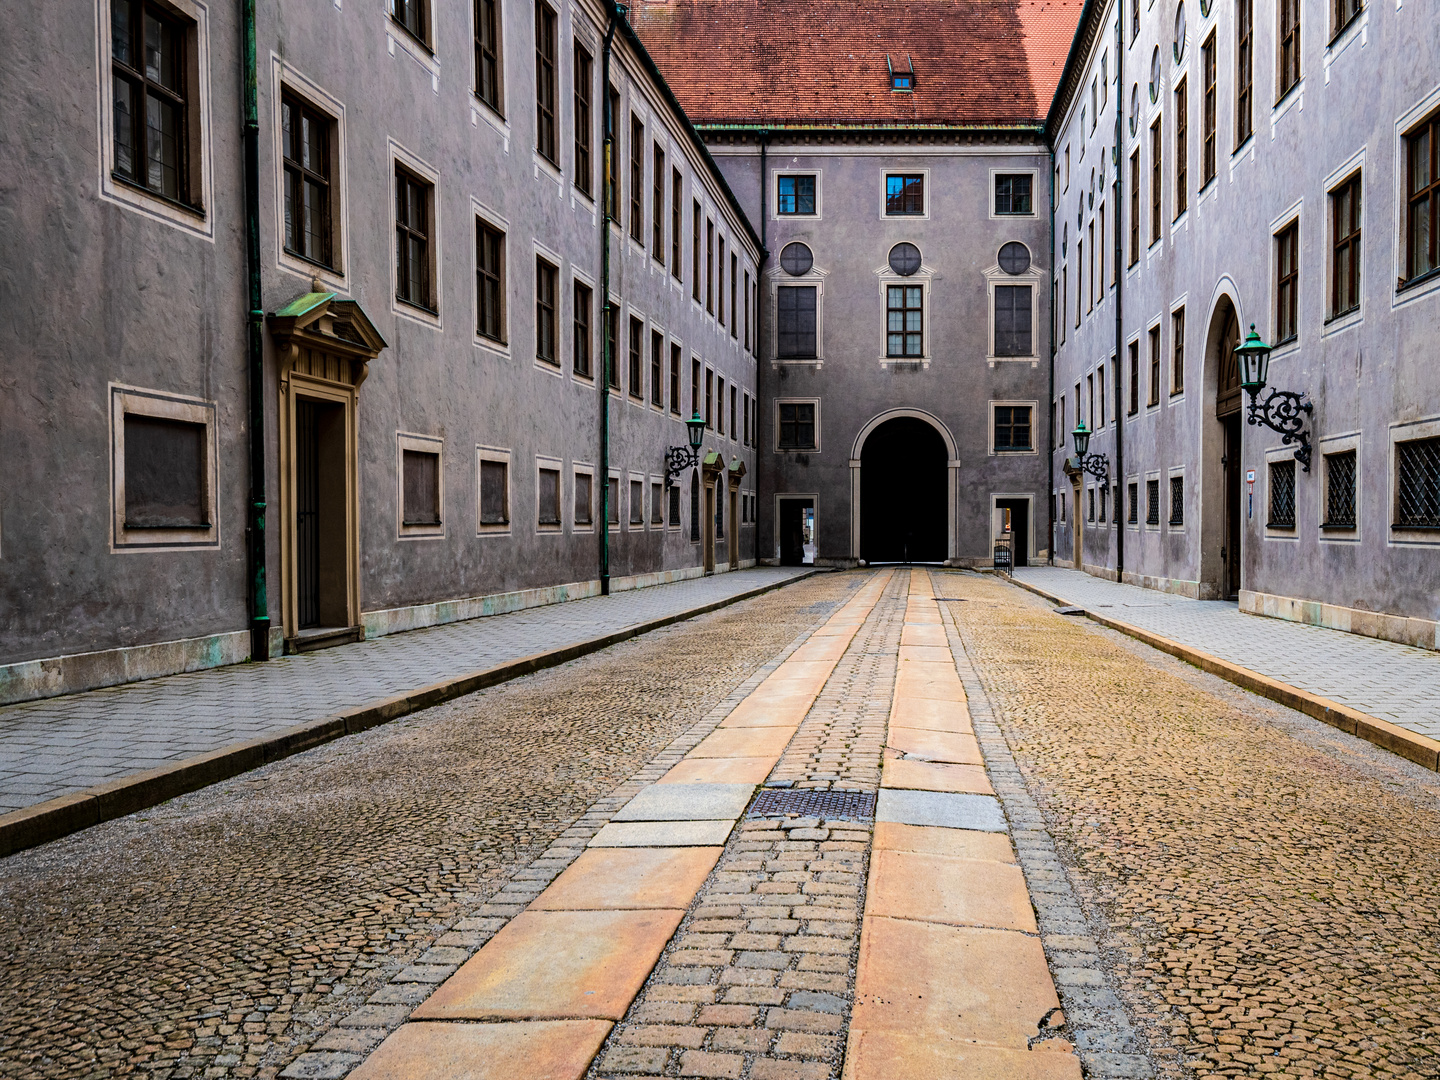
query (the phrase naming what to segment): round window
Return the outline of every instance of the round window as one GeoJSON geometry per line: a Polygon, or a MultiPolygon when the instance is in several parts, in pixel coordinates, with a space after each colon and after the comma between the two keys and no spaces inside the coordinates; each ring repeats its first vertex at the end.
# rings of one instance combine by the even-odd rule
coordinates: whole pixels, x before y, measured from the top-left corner
{"type": "Polygon", "coordinates": [[[1004,272],[1014,275],[1022,274],[1029,269],[1031,260],[1028,248],[1023,243],[1011,241],[1005,244],[999,249],[998,262],[1000,267],[1004,272]]]}
{"type": "Polygon", "coordinates": [[[921,265],[921,255],[919,249],[914,245],[907,242],[902,242],[891,249],[889,256],[889,265],[892,271],[901,276],[910,276],[917,272],[921,265]]]}
{"type": "Polygon", "coordinates": [[[813,258],[811,250],[805,244],[798,242],[793,242],[786,245],[782,250],[780,258],[781,267],[784,271],[793,276],[803,275],[813,267],[813,258]]]}
{"type": "Polygon", "coordinates": [[[1149,88],[1149,96],[1152,103],[1158,100],[1162,75],[1162,67],[1160,51],[1158,45],[1153,49],[1149,88]]]}
{"type": "Polygon", "coordinates": [[[1176,14],[1173,47],[1174,62],[1179,63],[1184,55],[1186,40],[1186,15],[1183,1],[1178,5],[1176,14]]]}

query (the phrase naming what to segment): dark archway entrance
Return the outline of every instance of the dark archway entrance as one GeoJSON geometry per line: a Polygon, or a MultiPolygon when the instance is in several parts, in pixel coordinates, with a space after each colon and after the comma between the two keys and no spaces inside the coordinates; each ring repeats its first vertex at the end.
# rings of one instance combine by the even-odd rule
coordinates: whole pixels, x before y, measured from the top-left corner
{"type": "Polygon", "coordinates": [[[869,562],[945,562],[947,542],[947,456],[945,442],[933,426],[918,418],[902,417],[885,422],[868,434],[861,451],[861,558],[869,562]]]}

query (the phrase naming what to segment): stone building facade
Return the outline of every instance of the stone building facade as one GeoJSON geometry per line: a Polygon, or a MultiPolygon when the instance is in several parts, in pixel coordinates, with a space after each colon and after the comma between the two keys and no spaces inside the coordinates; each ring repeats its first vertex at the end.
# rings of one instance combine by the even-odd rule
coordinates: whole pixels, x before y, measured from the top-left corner
{"type": "Polygon", "coordinates": [[[11,106],[4,155],[0,431],[0,702],[247,659],[256,651],[308,648],[542,602],[746,565],[754,560],[757,236],[631,28],[598,3],[393,0],[388,5],[259,3],[255,51],[261,384],[251,386],[247,364],[246,95],[241,7],[190,0],[64,0],[15,25],[0,80],[11,106]],[[252,430],[263,450],[265,608],[255,609],[249,456],[252,430]],[[707,420],[701,465],[667,488],[666,448],[687,443],[685,420],[697,409],[707,420]],[[613,119],[614,222],[604,225],[607,107],[613,119]]]}
{"type": "Polygon", "coordinates": [[[1424,6],[1305,0],[1279,5],[1251,0],[1093,3],[1081,25],[1049,120],[1054,152],[1055,393],[1052,401],[1054,556],[1094,573],[1202,598],[1236,598],[1245,611],[1306,621],[1435,648],[1440,610],[1440,379],[1435,362],[1440,323],[1436,154],[1440,125],[1440,22],[1424,6]],[[1272,351],[1268,387],[1303,394],[1310,461],[1268,427],[1246,423],[1251,398],[1241,390],[1233,351],[1252,326],[1272,351]],[[1094,434],[1090,452],[1106,459],[1108,476],[1076,471],[1070,432],[1082,417],[1094,434]]]}

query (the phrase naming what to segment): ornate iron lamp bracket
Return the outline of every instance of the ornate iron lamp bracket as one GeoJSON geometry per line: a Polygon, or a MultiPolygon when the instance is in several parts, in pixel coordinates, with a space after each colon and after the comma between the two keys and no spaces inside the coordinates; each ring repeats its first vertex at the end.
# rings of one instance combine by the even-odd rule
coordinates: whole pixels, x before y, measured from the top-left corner
{"type": "Polygon", "coordinates": [[[1108,485],[1109,480],[1108,467],[1108,458],[1104,454],[1095,454],[1077,455],[1075,459],[1078,470],[1083,473],[1089,473],[1103,483],[1108,485]]]}
{"type": "Polygon", "coordinates": [[[701,460],[701,456],[698,448],[694,449],[688,446],[672,446],[666,450],[666,489],[675,486],[678,478],[684,471],[698,466],[701,460]]]}
{"type": "Polygon", "coordinates": [[[1262,400],[1258,398],[1256,391],[1250,391],[1250,403],[1248,409],[1248,424],[1267,427],[1281,435],[1283,445],[1296,444],[1295,459],[1301,462],[1305,473],[1310,471],[1312,447],[1309,434],[1305,430],[1305,417],[1313,413],[1313,404],[1301,393],[1271,388],[1262,400]]]}

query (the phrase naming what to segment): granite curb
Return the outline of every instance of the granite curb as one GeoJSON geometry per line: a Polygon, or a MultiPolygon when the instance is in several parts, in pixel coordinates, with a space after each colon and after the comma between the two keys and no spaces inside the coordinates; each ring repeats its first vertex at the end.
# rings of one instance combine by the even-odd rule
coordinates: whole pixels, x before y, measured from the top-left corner
{"type": "Polygon", "coordinates": [[[558,665],[642,635],[805,580],[821,571],[811,570],[792,577],[555,649],[541,652],[365,704],[258,739],[241,742],[161,768],[133,774],[102,785],[65,795],[0,816],[0,858],[49,842],[97,824],[133,813],[339,738],[372,728],[409,714],[500,683],[558,665]]]}
{"type": "MultiPolygon", "coordinates": [[[[1440,772],[1440,742],[1329,699],[1303,690],[1169,638],[1086,608],[1081,608],[1086,617],[1101,625],[1126,635],[1252,692],[1300,712],[1330,726],[1365,740],[1433,771],[1440,772]]],[[[1007,575],[996,575],[1007,582],[1057,605],[1066,606],[1071,602],[1039,587],[1007,575]]]]}

